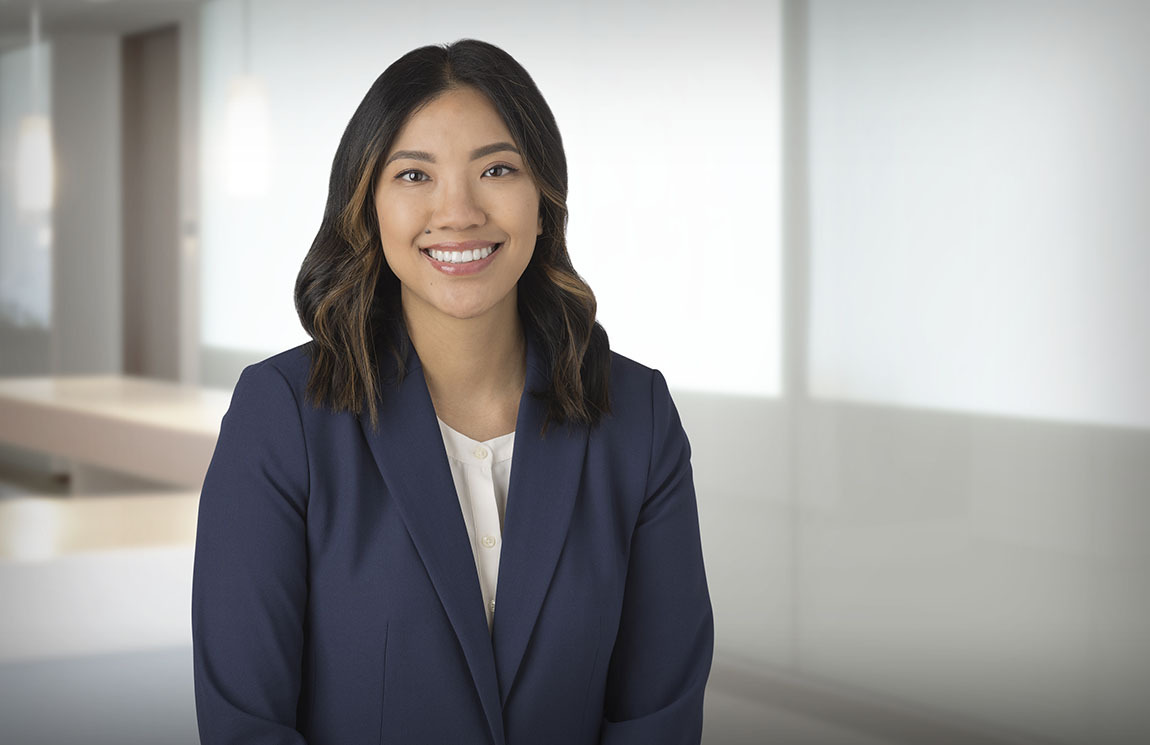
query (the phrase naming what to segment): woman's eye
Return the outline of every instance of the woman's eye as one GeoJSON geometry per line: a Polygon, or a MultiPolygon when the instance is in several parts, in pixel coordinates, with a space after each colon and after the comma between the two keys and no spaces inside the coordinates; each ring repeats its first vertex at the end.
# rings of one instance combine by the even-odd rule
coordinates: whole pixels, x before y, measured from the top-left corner
{"type": "Polygon", "coordinates": [[[405,181],[409,183],[418,183],[424,180],[425,176],[422,172],[415,170],[408,170],[397,174],[396,179],[405,181]],[[416,178],[407,178],[410,177],[418,177],[416,178]]]}
{"type": "MultiPolygon", "coordinates": [[[[488,173],[501,169],[508,174],[516,171],[516,169],[510,167],[505,165],[497,165],[490,168],[485,172],[488,173]]],[[[504,175],[506,174],[495,174],[497,176],[504,175]]]]}

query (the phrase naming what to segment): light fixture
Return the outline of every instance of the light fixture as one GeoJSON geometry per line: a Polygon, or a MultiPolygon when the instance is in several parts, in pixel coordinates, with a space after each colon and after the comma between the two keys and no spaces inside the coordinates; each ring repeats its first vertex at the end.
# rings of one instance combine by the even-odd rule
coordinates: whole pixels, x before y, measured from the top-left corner
{"type": "Polygon", "coordinates": [[[16,150],[16,179],[17,205],[19,209],[30,212],[42,212],[52,209],[54,193],[54,161],[52,149],[52,130],[50,118],[39,111],[41,88],[39,65],[41,53],[39,6],[33,3],[30,13],[30,36],[31,100],[30,113],[22,118],[18,135],[16,150]]]}
{"type": "Polygon", "coordinates": [[[270,161],[269,143],[270,129],[267,96],[263,81],[250,72],[250,0],[242,0],[242,74],[232,81],[227,104],[225,127],[226,190],[230,195],[238,197],[259,197],[267,192],[270,161]]]}

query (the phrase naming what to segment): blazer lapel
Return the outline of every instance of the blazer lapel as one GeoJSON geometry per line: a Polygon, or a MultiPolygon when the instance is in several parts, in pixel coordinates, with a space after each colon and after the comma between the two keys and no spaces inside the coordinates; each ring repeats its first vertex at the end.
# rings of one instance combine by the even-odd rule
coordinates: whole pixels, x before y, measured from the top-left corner
{"type": "Polygon", "coordinates": [[[373,431],[365,415],[359,421],[376,463],[399,510],[462,647],[495,743],[504,743],[503,718],[492,648],[477,571],[436,415],[417,355],[413,349],[408,357],[407,374],[399,387],[384,382],[378,431],[373,431]]]}
{"type": "Polygon", "coordinates": [[[478,575],[437,420],[417,354],[412,349],[408,356],[406,376],[398,388],[389,382],[381,385],[382,404],[379,431],[373,432],[365,416],[359,420],[376,463],[394,499],[461,644],[496,743],[504,743],[502,710],[514,683],[569,529],[587,447],[588,428],[552,424],[545,438],[540,435],[547,405],[531,393],[548,389],[551,375],[531,332],[526,333],[527,379],[519,404],[497,584],[495,621],[489,634],[478,575]]]}
{"type": "Polygon", "coordinates": [[[550,384],[550,374],[531,333],[527,333],[527,379],[518,412],[496,592],[496,606],[492,635],[501,700],[505,705],[514,682],[567,535],[579,486],[587,446],[588,428],[551,424],[545,439],[539,435],[546,416],[546,403],[531,395],[532,391],[545,391],[550,384]]]}

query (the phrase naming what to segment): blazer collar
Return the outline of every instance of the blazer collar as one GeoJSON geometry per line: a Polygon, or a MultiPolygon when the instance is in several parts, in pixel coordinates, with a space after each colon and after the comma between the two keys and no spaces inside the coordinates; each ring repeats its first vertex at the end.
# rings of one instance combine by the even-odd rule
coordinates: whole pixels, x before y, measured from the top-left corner
{"type": "Polygon", "coordinates": [[[533,333],[526,331],[527,369],[525,386],[519,404],[497,584],[494,623],[490,634],[476,567],[438,423],[418,356],[410,345],[404,380],[397,386],[385,383],[380,391],[381,402],[379,431],[373,431],[366,416],[359,419],[376,464],[405,523],[462,646],[495,742],[504,743],[502,709],[508,699],[564,543],[580,482],[588,435],[587,427],[551,424],[545,437],[540,435],[547,411],[545,402],[531,393],[548,389],[551,376],[533,333]]]}

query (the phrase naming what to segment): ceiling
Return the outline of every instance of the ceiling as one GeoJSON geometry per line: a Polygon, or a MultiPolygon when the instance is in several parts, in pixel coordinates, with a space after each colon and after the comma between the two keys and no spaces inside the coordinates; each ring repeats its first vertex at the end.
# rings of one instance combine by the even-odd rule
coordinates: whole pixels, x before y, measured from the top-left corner
{"type": "MultiPolygon", "coordinates": [[[[54,33],[72,33],[95,32],[126,34],[168,24],[185,14],[192,8],[200,4],[202,0],[37,0],[41,15],[41,34],[47,40],[54,33]]],[[[0,0],[0,50],[27,45],[29,37],[29,16],[32,0],[0,0]]]]}

